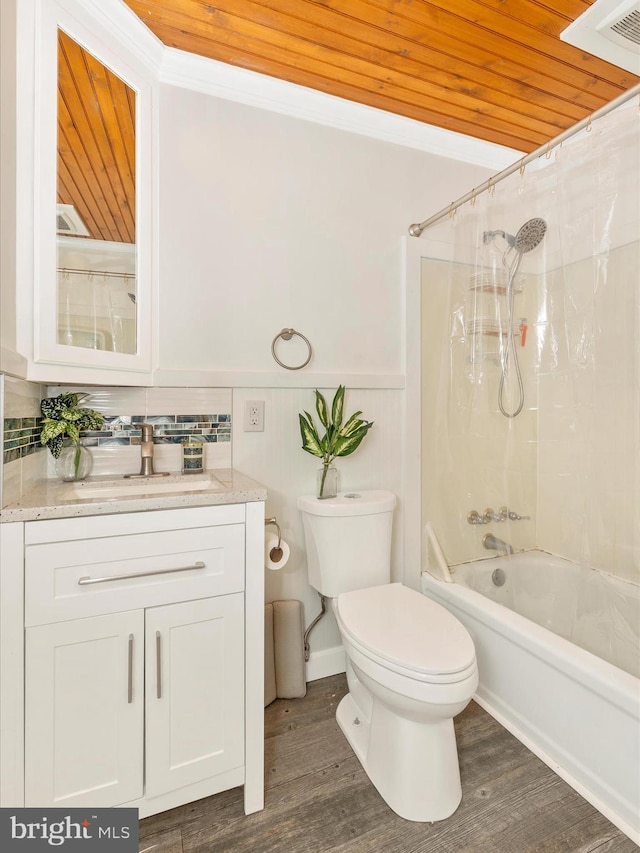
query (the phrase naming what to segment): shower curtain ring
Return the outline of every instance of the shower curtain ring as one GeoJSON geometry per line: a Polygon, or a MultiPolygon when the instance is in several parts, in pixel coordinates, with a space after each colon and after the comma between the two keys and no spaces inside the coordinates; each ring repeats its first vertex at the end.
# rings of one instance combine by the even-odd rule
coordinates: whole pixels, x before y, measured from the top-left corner
{"type": "Polygon", "coordinates": [[[590,115],[587,122],[585,129],[585,132],[589,133],[592,129],[592,116],[590,115]]]}
{"type": "Polygon", "coordinates": [[[519,170],[520,176],[523,177],[525,172],[525,158],[524,156],[521,160],[519,170]]]}

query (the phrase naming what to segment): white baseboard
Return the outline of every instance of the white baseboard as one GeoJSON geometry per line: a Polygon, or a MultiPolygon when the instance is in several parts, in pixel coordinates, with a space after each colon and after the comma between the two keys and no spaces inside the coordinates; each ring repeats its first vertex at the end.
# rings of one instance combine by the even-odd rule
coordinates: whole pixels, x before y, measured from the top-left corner
{"type": "Polygon", "coordinates": [[[346,668],[345,659],[345,654],[342,645],[312,653],[309,660],[306,664],[306,682],[318,680],[336,674],[345,672],[346,668]]]}

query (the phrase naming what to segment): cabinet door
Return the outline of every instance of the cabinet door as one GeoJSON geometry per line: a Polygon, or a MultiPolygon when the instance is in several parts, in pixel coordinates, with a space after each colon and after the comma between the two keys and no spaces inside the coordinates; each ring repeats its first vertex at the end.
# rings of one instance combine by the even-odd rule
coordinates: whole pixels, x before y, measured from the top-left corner
{"type": "Polygon", "coordinates": [[[209,778],[244,764],[244,597],[241,593],[146,609],[146,796],[151,797],[209,778]]]}
{"type": "Polygon", "coordinates": [[[99,807],[115,805],[141,797],[143,776],[144,656],[144,610],[129,612],[34,627],[26,629],[25,772],[25,806],[99,807]]]}

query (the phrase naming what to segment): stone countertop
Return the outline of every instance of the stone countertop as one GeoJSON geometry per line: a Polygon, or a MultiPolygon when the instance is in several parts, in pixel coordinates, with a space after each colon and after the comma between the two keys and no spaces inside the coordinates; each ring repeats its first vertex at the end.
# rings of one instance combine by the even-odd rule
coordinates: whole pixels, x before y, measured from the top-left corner
{"type": "Polygon", "coordinates": [[[111,475],[107,477],[91,477],[75,483],[52,479],[43,479],[22,496],[20,501],[2,508],[0,522],[21,522],[45,519],[67,518],[177,508],[182,508],[262,501],[267,500],[267,491],[264,486],[234,469],[216,469],[202,474],[192,475],[172,474],[166,477],[149,480],[150,488],[146,491],[143,479],[127,479],[111,475]],[[117,494],[100,495],[101,490],[117,494]]]}

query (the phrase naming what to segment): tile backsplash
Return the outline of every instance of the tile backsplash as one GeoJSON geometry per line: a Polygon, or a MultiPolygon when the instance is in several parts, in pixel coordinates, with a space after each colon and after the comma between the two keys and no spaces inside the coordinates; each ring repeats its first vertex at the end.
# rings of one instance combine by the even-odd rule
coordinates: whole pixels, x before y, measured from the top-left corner
{"type": "Polygon", "coordinates": [[[43,420],[40,411],[40,399],[69,391],[85,394],[79,405],[99,411],[106,418],[101,429],[81,433],[85,444],[90,447],[93,459],[92,475],[135,473],[140,467],[141,422],[145,421],[154,424],[154,437],[156,470],[179,471],[182,465],[181,445],[194,435],[205,444],[204,468],[208,469],[232,467],[232,389],[190,388],[153,388],[45,386],[4,376],[4,410],[2,414],[3,439],[2,506],[16,502],[34,479],[55,476],[55,459],[41,446],[39,438],[43,420]]]}
{"type": "MultiPolygon", "coordinates": [[[[180,471],[182,466],[181,446],[189,437],[198,436],[205,444],[205,469],[231,467],[232,389],[192,388],[152,388],[49,386],[46,396],[54,396],[67,390],[85,395],[80,404],[101,413],[106,420],[100,430],[83,433],[85,444],[91,448],[94,464],[91,475],[133,473],[139,469],[140,458],[141,422],[153,423],[156,470],[180,471]]],[[[50,459],[49,468],[51,474],[53,463],[50,459]]]]}
{"type": "Polygon", "coordinates": [[[40,434],[43,418],[39,417],[4,417],[3,422],[3,463],[7,463],[32,454],[41,449],[40,434]]]}
{"type": "Polygon", "coordinates": [[[119,415],[105,416],[104,424],[100,430],[81,432],[85,446],[118,446],[139,445],[141,440],[140,423],[146,422],[154,425],[154,444],[182,444],[197,435],[202,441],[212,443],[231,441],[231,413],[213,413],[211,414],[119,415]]]}
{"type": "Polygon", "coordinates": [[[41,426],[40,400],[45,394],[45,387],[39,384],[0,374],[1,402],[3,466],[1,479],[1,506],[16,502],[34,481],[46,476],[46,450],[40,444],[39,437],[41,426]]]}

